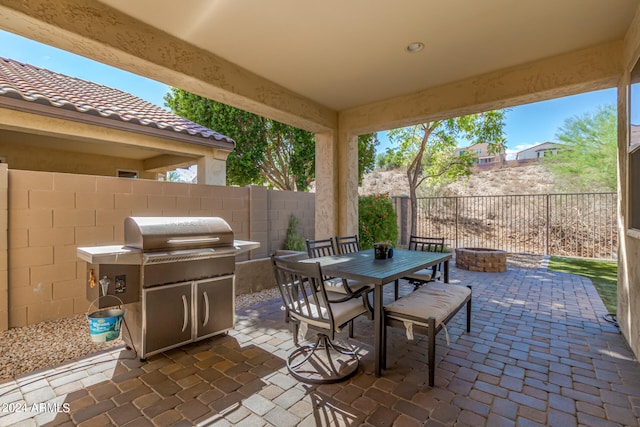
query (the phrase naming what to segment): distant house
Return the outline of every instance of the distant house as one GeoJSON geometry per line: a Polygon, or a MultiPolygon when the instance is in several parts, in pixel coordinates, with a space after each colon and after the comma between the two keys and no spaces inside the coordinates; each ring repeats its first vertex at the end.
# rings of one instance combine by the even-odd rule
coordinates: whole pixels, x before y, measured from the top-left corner
{"type": "Polygon", "coordinates": [[[9,169],[15,169],[152,179],[162,179],[169,170],[198,164],[198,183],[226,185],[226,158],[236,145],[232,139],[185,119],[123,91],[102,85],[0,57],[0,162],[8,164],[9,169]]]}
{"type": "Polygon", "coordinates": [[[516,154],[516,160],[527,160],[544,158],[546,156],[558,154],[557,153],[559,150],[566,149],[565,145],[552,142],[545,142],[521,151],[516,154]]]}
{"type": "Polygon", "coordinates": [[[479,143],[466,147],[458,148],[458,155],[468,152],[472,154],[476,159],[476,164],[500,163],[504,161],[506,157],[506,153],[503,151],[499,153],[489,153],[489,143],[479,143]]]}

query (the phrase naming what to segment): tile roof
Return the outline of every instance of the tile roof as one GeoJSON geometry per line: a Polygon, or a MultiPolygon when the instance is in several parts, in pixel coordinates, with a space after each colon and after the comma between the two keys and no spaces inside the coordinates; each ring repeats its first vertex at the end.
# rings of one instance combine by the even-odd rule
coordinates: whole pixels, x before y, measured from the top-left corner
{"type": "MultiPolygon", "coordinates": [[[[110,119],[171,132],[167,137],[208,145],[233,144],[228,148],[232,149],[235,144],[233,140],[210,129],[178,116],[173,113],[123,91],[105,86],[97,83],[69,76],[6,58],[0,57],[0,97],[8,97],[44,105],[110,119]]],[[[143,134],[145,128],[139,128],[143,134]]]]}

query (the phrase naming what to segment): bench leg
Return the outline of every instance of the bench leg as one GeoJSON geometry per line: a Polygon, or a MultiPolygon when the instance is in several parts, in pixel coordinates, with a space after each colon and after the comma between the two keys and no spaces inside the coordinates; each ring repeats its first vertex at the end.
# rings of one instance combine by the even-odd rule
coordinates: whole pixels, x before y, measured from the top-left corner
{"type": "Polygon", "coordinates": [[[436,331],[435,318],[432,317],[428,319],[428,352],[429,386],[434,387],[435,365],[435,349],[436,341],[435,339],[436,335],[436,331]]]}

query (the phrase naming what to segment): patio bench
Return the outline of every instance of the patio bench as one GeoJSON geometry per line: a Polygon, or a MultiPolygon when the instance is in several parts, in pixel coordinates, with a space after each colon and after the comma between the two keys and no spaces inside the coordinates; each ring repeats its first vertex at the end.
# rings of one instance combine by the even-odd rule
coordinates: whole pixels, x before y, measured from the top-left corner
{"type": "Polygon", "coordinates": [[[435,337],[443,328],[447,334],[448,343],[448,333],[445,325],[463,306],[467,306],[466,330],[470,333],[471,313],[471,299],[472,293],[471,286],[452,285],[435,282],[431,282],[400,298],[388,305],[384,306],[383,343],[383,357],[382,367],[386,366],[387,337],[386,326],[405,328],[408,340],[412,340],[414,332],[428,337],[429,386],[434,386],[435,360],[435,337]]]}

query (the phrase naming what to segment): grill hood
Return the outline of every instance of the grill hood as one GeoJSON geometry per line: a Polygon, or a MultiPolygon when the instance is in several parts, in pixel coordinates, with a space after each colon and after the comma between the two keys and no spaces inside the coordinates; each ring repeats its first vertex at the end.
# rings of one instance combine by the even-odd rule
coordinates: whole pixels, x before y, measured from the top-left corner
{"type": "Polygon", "coordinates": [[[124,230],[125,248],[139,249],[145,252],[164,252],[208,248],[233,247],[234,243],[234,237],[232,229],[224,219],[217,217],[127,217],[124,223],[124,230]]]}
{"type": "Polygon", "coordinates": [[[235,240],[232,229],[224,219],[217,217],[127,217],[124,222],[124,245],[113,245],[86,247],[77,247],[77,254],[80,259],[92,264],[102,263],[113,264],[138,264],[161,263],[210,258],[224,256],[235,256],[260,247],[260,243],[251,241],[235,240]]]}

